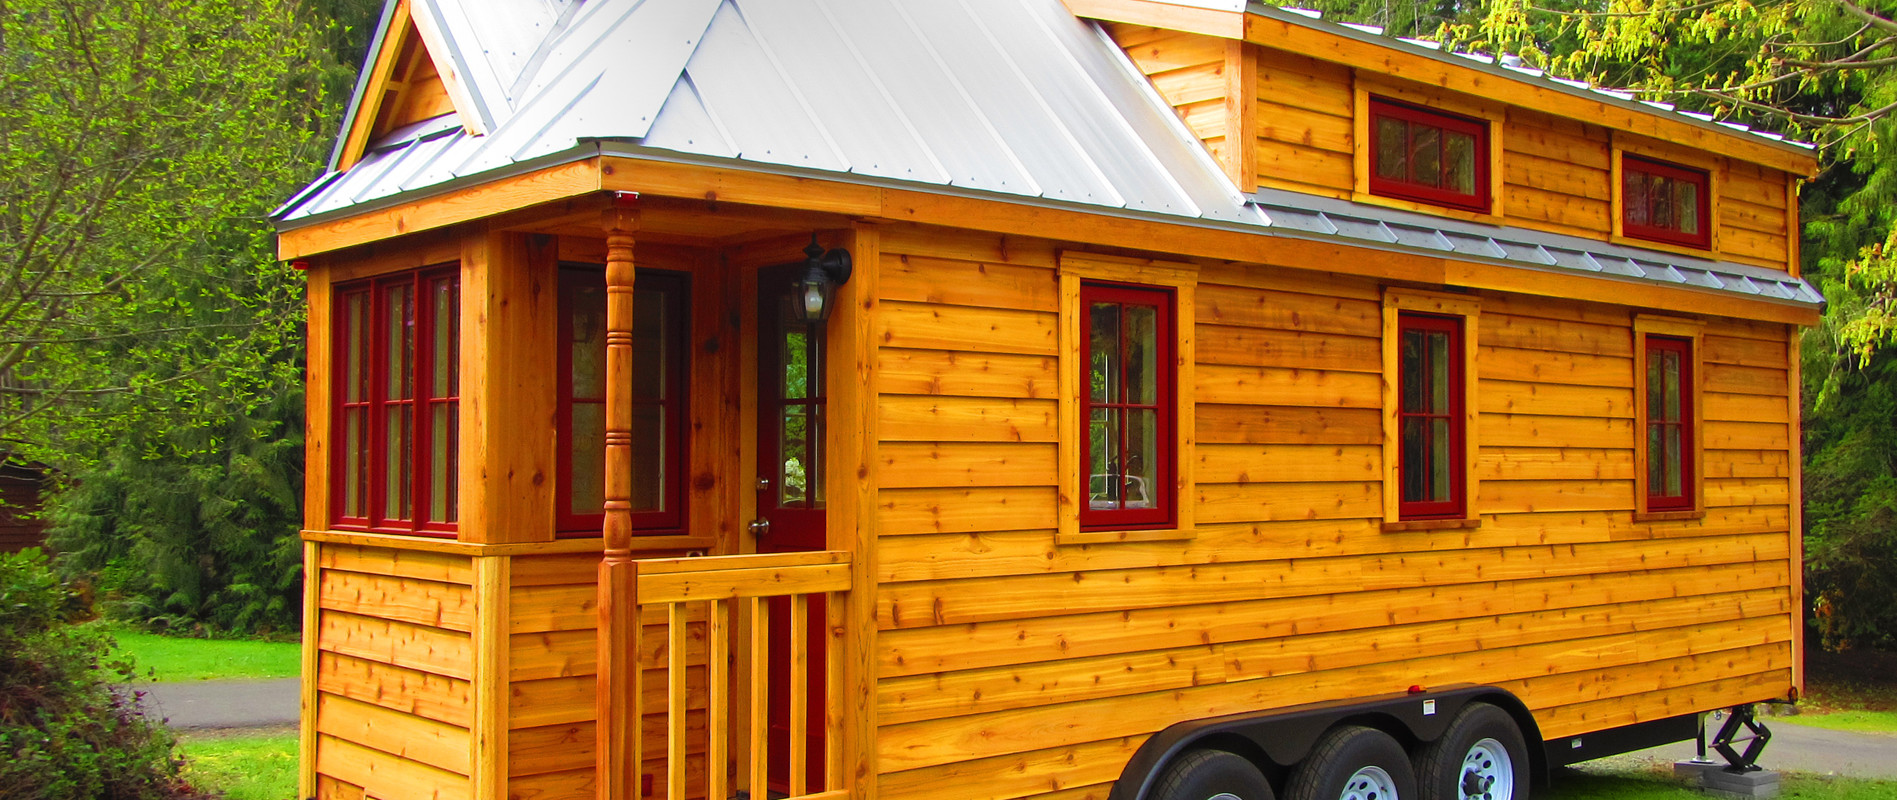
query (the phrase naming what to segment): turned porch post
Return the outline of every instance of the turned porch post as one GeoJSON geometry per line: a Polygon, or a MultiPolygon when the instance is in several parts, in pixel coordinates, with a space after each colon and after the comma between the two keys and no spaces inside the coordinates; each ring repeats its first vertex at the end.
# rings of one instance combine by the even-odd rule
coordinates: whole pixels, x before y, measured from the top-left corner
{"type": "Polygon", "coordinates": [[[635,194],[620,192],[602,217],[606,243],[606,363],[604,509],[604,553],[598,583],[597,783],[599,800],[637,800],[641,756],[639,676],[635,644],[639,617],[637,602],[637,566],[631,557],[631,388],[635,266],[634,244],[638,223],[635,194]]]}

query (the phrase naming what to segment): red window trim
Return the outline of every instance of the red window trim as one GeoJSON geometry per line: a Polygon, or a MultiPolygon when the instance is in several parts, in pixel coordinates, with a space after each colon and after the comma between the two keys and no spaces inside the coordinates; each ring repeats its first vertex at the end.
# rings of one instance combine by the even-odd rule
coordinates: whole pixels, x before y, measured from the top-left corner
{"type": "Polygon", "coordinates": [[[1368,182],[1371,194],[1484,213],[1491,213],[1489,162],[1490,158],[1489,123],[1485,120],[1453,115],[1373,96],[1370,100],[1368,182]],[[1381,151],[1379,118],[1392,117],[1408,122],[1471,135],[1475,140],[1474,167],[1474,193],[1464,194],[1420,184],[1381,177],[1376,167],[1376,160],[1381,151]]]}
{"type": "Polygon", "coordinates": [[[1680,415],[1678,420],[1655,420],[1647,397],[1637,398],[1643,404],[1646,429],[1641,431],[1643,447],[1650,447],[1653,427],[1670,425],[1680,428],[1681,492],[1676,496],[1663,495],[1651,479],[1651,465],[1656,457],[1663,457],[1664,453],[1647,452],[1649,472],[1641,477],[1646,483],[1646,507],[1649,512],[1694,510],[1697,506],[1695,471],[1695,430],[1693,341],[1685,338],[1648,334],[1645,339],[1643,370],[1648,369],[1656,352],[1672,352],[1678,357],[1680,364],[1680,415]]]}
{"type": "MultiPolygon", "coordinates": [[[[433,335],[435,320],[431,289],[447,281],[454,286],[458,322],[459,266],[452,263],[339,285],[333,295],[334,339],[333,376],[332,440],[346,444],[346,413],[353,408],[364,409],[367,418],[359,455],[361,468],[358,487],[365,501],[366,515],[348,515],[344,505],[347,483],[345,446],[331,448],[331,517],[336,528],[446,537],[455,536],[457,522],[432,520],[435,510],[430,507],[432,425],[426,412],[437,404],[452,403],[456,408],[455,439],[448,452],[450,469],[458,468],[458,395],[437,394],[434,384],[433,335]],[[397,401],[388,399],[387,288],[408,285],[414,310],[411,376],[414,396],[397,401]],[[411,416],[409,492],[412,500],[409,519],[392,519],[385,516],[386,468],[389,442],[385,409],[399,402],[417,410],[411,416]],[[370,303],[365,342],[351,341],[347,317],[351,298],[366,295],[370,303]],[[361,357],[362,402],[345,403],[348,360],[353,350],[361,357]]],[[[459,501],[455,475],[449,475],[451,503],[459,501]]],[[[458,362],[454,369],[458,385],[458,362]]]]}
{"type": "MultiPolygon", "coordinates": [[[[678,390],[660,404],[668,406],[670,425],[664,462],[669,510],[632,513],[633,530],[639,535],[683,534],[687,528],[687,467],[689,460],[689,418],[688,350],[690,303],[689,276],[680,272],[640,269],[635,274],[634,291],[659,285],[673,297],[667,379],[678,390]]],[[[560,477],[555,499],[557,510],[556,531],[559,538],[583,538],[602,535],[603,513],[577,514],[572,512],[573,394],[571,340],[571,302],[580,275],[604,287],[604,264],[561,262],[560,267],[557,352],[557,411],[556,434],[560,477]]]]}
{"type": "MultiPolygon", "coordinates": [[[[1103,302],[1156,307],[1156,364],[1161,365],[1157,371],[1154,407],[1158,421],[1155,481],[1160,487],[1154,490],[1154,509],[1094,509],[1082,501],[1078,519],[1081,530],[1130,530],[1167,529],[1177,525],[1177,424],[1176,294],[1171,289],[1129,284],[1082,282],[1079,326],[1083,336],[1079,398],[1080,440],[1080,490],[1084,498],[1088,491],[1092,453],[1088,430],[1096,404],[1087,388],[1091,347],[1084,342],[1092,326],[1092,303],[1103,302]]],[[[1148,406],[1123,403],[1100,404],[1123,408],[1148,406]]],[[[1125,437],[1124,425],[1119,435],[1125,437]]]]}
{"type": "Polygon", "coordinates": [[[1710,177],[1706,171],[1622,153],[1621,208],[1622,236],[1701,249],[1710,249],[1712,231],[1710,177]],[[1697,198],[1696,209],[1700,226],[1699,234],[1690,234],[1674,229],[1631,223],[1631,208],[1625,190],[1627,176],[1634,172],[1665,177],[1695,185],[1697,198]]]}
{"type": "MultiPolygon", "coordinates": [[[[1449,519],[1465,519],[1467,506],[1466,486],[1468,449],[1466,440],[1464,318],[1421,314],[1401,313],[1398,317],[1397,331],[1399,354],[1397,403],[1398,515],[1400,520],[1449,519]],[[1450,443],[1450,497],[1440,501],[1412,501],[1403,499],[1402,453],[1408,452],[1403,440],[1404,419],[1417,417],[1432,418],[1444,415],[1410,411],[1402,407],[1403,398],[1408,396],[1404,382],[1411,373],[1406,362],[1401,360],[1401,340],[1406,333],[1416,330],[1445,333],[1449,336],[1448,352],[1450,360],[1447,378],[1449,403],[1447,415],[1450,443]]],[[[1423,374],[1434,372],[1425,368],[1423,374]]]]}

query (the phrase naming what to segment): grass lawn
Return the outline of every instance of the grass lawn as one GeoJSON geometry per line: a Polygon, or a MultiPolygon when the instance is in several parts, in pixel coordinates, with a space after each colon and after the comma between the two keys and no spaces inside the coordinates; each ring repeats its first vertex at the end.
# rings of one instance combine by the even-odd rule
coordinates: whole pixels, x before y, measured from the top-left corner
{"type": "MultiPolygon", "coordinates": [[[[1803,713],[1795,716],[1773,717],[1768,720],[1768,724],[1781,723],[1862,733],[1897,734],[1897,711],[1842,710],[1825,712],[1803,713]]],[[[1897,752],[1897,741],[1893,741],[1893,752],[1897,752]]]]}
{"type": "Polygon", "coordinates": [[[231,800],[294,800],[297,789],[297,732],[293,729],[274,729],[263,731],[189,734],[180,736],[180,750],[186,761],[184,776],[192,785],[201,789],[221,791],[231,800]]]}
{"type": "Polygon", "coordinates": [[[170,637],[133,631],[122,628],[111,628],[107,631],[117,641],[119,650],[132,656],[141,679],[150,674],[155,681],[188,681],[214,679],[257,679],[297,677],[301,664],[300,646],[292,642],[271,642],[251,640],[225,640],[170,637]]]}
{"type": "MultiPolygon", "coordinates": [[[[1585,770],[1563,770],[1557,773],[1549,790],[1535,792],[1535,800],[1706,800],[1709,796],[1672,777],[1670,771],[1617,771],[1594,768],[1585,770]]],[[[1889,800],[1897,795],[1897,782],[1835,778],[1799,773],[1786,773],[1782,779],[1780,797],[1795,800],[1889,800]]]]}

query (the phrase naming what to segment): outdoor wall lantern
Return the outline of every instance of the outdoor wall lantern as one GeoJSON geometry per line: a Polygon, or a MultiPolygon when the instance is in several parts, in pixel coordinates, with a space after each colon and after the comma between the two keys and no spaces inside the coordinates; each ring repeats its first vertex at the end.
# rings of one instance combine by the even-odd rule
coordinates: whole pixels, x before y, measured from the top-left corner
{"type": "Polygon", "coordinates": [[[817,241],[814,232],[811,243],[803,250],[807,257],[805,273],[793,283],[794,308],[800,321],[820,324],[826,321],[830,313],[835,289],[848,281],[852,272],[852,260],[849,252],[840,248],[825,250],[817,241]]]}

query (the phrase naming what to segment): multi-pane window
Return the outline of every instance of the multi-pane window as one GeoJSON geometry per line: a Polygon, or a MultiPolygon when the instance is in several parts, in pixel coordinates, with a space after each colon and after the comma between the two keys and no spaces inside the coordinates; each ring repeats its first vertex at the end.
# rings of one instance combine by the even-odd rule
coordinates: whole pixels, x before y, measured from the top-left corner
{"type": "Polygon", "coordinates": [[[1081,399],[1084,427],[1082,488],[1088,501],[1080,511],[1079,525],[1092,529],[1166,527],[1174,523],[1174,427],[1176,420],[1173,294],[1168,290],[1082,283],[1080,328],[1086,352],[1081,399]]]}
{"type": "Polygon", "coordinates": [[[1397,477],[1400,485],[1399,514],[1402,519],[1446,519],[1463,517],[1466,508],[1465,477],[1463,326],[1462,318],[1408,313],[1398,315],[1398,423],[1397,444],[1400,454],[1397,477]]]}
{"type": "Polygon", "coordinates": [[[1649,512],[1691,510],[1695,507],[1694,488],[1693,374],[1692,340],[1684,338],[1649,335],[1645,337],[1645,445],[1647,454],[1646,507],[1649,512]]]}
{"type": "Polygon", "coordinates": [[[1710,247],[1710,234],[1708,174],[1703,171],[1631,156],[1622,156],[1622,232],[1625,236],[1701,248],[1710,247]]]}
{"type": "Polygon", "coordinates": [[[1489,211],[1488,126],[1485,121],[1445,114],[1373,97],[1370,101],[1370,190],[1373,194],[1483,212],[1489,211]]]}
{"type": "MultiPolygon", "coordinates": [[[[686,413],[685,356],[687,297],[685,278],[677,273],[641,270],[635,277],[631,389],[632,517],[635,529],[650,532],[675,532],[683,530],[686,413]]],[[[563,478],[559,483],[560,531],[579,535],[598,535],[602,526],[605,487],[606,293],[603,268],[589,265],[563,265],[560,273],[558,370],[561,377],[558,426],[563,478]]]]}
{"type": "Polygon", "coordinates": [[[455,266],[407,273],[341,286],[336,291],[336,424],[338,445],[335,458],[334,515],[338,526],[403,531],[451,532],[458,517],[459,272],[455,266]]]}

